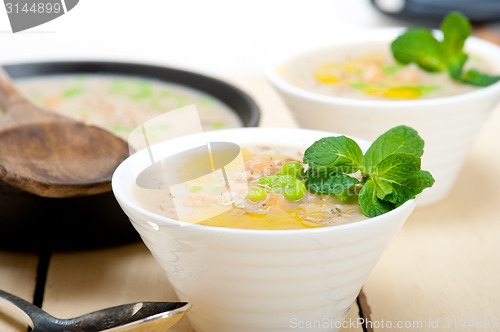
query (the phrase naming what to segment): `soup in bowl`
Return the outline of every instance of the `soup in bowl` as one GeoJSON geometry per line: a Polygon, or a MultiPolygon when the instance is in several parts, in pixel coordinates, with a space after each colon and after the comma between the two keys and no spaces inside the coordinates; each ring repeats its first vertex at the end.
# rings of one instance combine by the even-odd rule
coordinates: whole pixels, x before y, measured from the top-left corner
{"type": "MultiPolygon", "coordinates": [[[[417,199],[410,199],[394,209],[371,218],[364,215],[356,204],[336,196],[327,198],[301,190],[302,173],[300,163],[307,148],[322,138],[340,136],[334,133],[315,130],[274,128],[240,128],[215,131],[180,137],[156,144],[132,155],[119,166],[113,175],[112,186],[116,198],[156,260],[162,267],[180,299],[193,304],[188,316],[196,331],[238,332],[290,330],[294,323],[306,321],[327,322],[315,331],[337,331],[373,267],[378,259],[415,207],[417,199]],[[229,181],[231,201],[236,207],[224,203],[226,183],[222,183],[218,189],[210,181],[211,171],[189,175],[181,186],[187,195],[178,204],[189,207],[186,214],[172,207],[176,206],[175,198],[182,197],[182,190],[177,191],[175,178],[168,178],[169,188],[155,177],[163,172],[161,167],[156,169],[149,156],[165,161],[164,165],[174,165],[170,158],[182,160],[181,165],[188,165],[199,159],[184,156],[184,152],[198,149],[201,142],[226,142],[229,141],[242,148],[238,151],[248,181],[246,186],[240,187],[241,183],[229,181]],[[193,207],[203,209],[208,217],[194,220],[190,212],[193,207]],[[223,199],[216,204],[228,208],[214,213],[212,209],[216,199],[223,199]],[[280,187],[279,180],[292,182],[280,187]],[[234,213],[238,208],[245,213],[234,213]],[[168,201],[173,197],[174,201],[170,206],[168,201]],[[323,218],[327,211],[330,218],[323,218]]],[[[224,168],[227,175],[234,174],[232,156],[227,164],[220,167],[212,160],[212,172],[224,168]]],[[[352,139],[365,152],[371,143],[360,139],[352,139]]],[[[210,155],[217,155],[218,151],[212,147],[210,155]]],[[[183,176],[187,167],[181,167],[183,176]]]]}
{"type": "MultiPolygon", "coordinates": [[[[500,99],[500,82],[486,87],[476,87],[451,80],[446,73],[427,73],[412,64],[405,66],[397,63],[391,56],[391,43],[407,30],[402,28],[375,28],[368,30],[353,31],[329,36],[319,35],[306,40],[297,40],[280,46],[270,55],[266,67],[266,76],[291,111],[300,127],[338,132],[369,140],[373,140],[382,132],[396,125],[404,124],[416,129],[426,143],[426,152],[421,165],[435,175],[436,185],[421,195],[420,205],[435,203],[445,198],[451,190],[466,157],[468,149],[485,121],[500,99]]],[[[496,59],[500,58],[500,47],[489,42],[469,36],[463,50],[470,55],[466,65],[494,75],[500,74],[500,65],[496,59]]]]}

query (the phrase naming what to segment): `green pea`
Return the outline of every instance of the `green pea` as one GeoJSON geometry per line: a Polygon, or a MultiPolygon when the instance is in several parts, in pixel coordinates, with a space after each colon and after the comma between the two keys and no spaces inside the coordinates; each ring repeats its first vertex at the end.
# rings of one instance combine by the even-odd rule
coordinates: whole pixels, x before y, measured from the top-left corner
{"type": "Polygon", "coordinates": [[[202,187],[198,185],[197,185],[190,187],[189,190],[191,193],[197,193],[202,191],[202,187]]]}
{"type": "Polygon", "coordinates": [[[263,177],[258,180],[258,184],[262,186],[264,186],[271,187],[277,179],[277,176],[265,176],[267,177],[263,177]]]}
{"type": "Polygon", "coordinates": [[[260,201],[266,198],[266,191],[262,188],[253,188],[249,190],[246,197],[250,200],[255,202],[260,201]]]}
{"type": "Polygon", "coordinates": [[[295,176],[291,175],[282,175],[277,177],[276,186],[280,187],[284,187],[288,185],[294,184],[297,180],[297,179],[295,176]]]}
{"type": "Polygon", "coordinates": [[[210,126],[211,126],[212,129],[222,129],[226,127],[226,123],[222,121],[214,121],[216,122],[212,122],[210,126]]]}
{"type": "Polygon", "coordinates": [[[132,128],[129,127],[124,125],[117,125],[113,126],[112,129],[111,129],[113,133],[126,133],[132,131],[132,128]]]}
{"type": "Polygon", "coordinates": [[[287,162],[283,165],[278,173],[278,174],[285,175],[292,175],[298,178],[302,178],[304,175],[304,169],[303,165],[298,162],[292,161],[291,162],[287,162]]]}
{"type": "Polygon", "coordinates": [[[286,199],[293,201],[299,200],[305,196],[307,190],[304,181],[296,180],[294,183],[286,185],[283,193],[286,199]]]}
{"type": "Polygon", "coordinates": [[[84,91],[83,87],[79,86],[73,86],[75,87],[71,87],[66,90],[62,92],[62,97],[65,98],[70,98],[74,97],[78,95],[81,95],[84,91]]]}
{"type": "Polygon", "coordinates": [[[148,82],[147,82],[140,81],[135,83],[134,89],[133,93],[129,95],[129,99],[136,101],[145,99],[151,97],[153,93],[151,86],[148,82]]]}

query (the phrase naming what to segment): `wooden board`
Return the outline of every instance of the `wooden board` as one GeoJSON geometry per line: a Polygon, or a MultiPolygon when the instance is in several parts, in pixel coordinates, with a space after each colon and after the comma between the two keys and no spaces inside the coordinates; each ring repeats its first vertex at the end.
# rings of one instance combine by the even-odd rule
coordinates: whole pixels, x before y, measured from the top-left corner
{"type": "MultiPolygon", "coordinates": [[[[178,299],[163,272],[150,253],[142,243],[116,248],[84,252],[54,253],[51,262],[46,287],[43,309],[60,318],[69,318],[106,307],[126,303],[138,301],[177,301],[178,299]]],[[[182,319],[179,323],[170,329],[170,331],[181,332],[194,332],[187,319],[182,319]]],[[[355,304],[349,313],[348,320],[356,321],[358,317],[358,308],[355,304]]],[[[358,329],[346,329],[346,331],[362,332],[358,329]]]]}
{"type": "MultiPolygon", "coordinates": [[[[13,294],[26,300],[31,302],[34,296],[38,262],[38,255],[30,253],[21,253],[6,251],[0,251],[0,289],[13,294]]],[[[5,332],[12,332],[27,331],[27,325],[16,312],[10,310],[5,308],[0,305],[0,331],[5,332]]]]}
{"type": "Polygon", "coordinates": [[[500,331],[500,292],[498,284],[500,277],[500,110],[498,107],[483,128],[470,153],[451,195],[442,202],[432,206],[417,208],[404,226],[378,264],[366,284],[365,291],[372,309],[372,320],[377,321],[404,322],[417,325],[404,331],[500,331]]]}

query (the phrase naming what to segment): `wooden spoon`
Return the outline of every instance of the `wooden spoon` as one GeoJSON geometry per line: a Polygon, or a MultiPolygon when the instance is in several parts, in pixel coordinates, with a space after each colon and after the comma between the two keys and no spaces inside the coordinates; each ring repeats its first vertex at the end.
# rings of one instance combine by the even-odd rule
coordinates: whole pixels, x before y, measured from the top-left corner
{"type": "Polygon", "coordinates": [[[17,91],[6,72],[0,67],[0,106],[6,113],[0,124],[0,180],[31,193],[45,197],[56,197],[60,198],[98,194],[111,190],[111,178],[115,169],[129,154],[128,143],[103,129],[83,123],[38,107],[32,104],[17,91]]]}

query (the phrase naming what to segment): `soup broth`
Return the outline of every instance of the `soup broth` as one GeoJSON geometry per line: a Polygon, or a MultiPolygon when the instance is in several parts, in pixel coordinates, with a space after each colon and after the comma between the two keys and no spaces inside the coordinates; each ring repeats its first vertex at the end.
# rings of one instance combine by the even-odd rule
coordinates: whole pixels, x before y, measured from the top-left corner
{"type": "MultiPolygon", "coordinates": [[[[445,97],[474,91],[479,88],[470,85],[453,81],[449,76],[447,72],[435,73],[426,72],[414,64],[404,65],[396,63],[388,47],[378,44],[368,44],[370,45],[340,47],[313,52],[294,58],[279,69],[284,78],[290,83],[305,90],[326,95],[346,98],[379,100],[384,99],[392,100],[405,99],[423,99],[445,97]]],[[[464,70],[471,67],[484,72],[491,72],[487,63],[478,57],[470,55],[464,70]]]]}
{"type": "MultiPolygon", "coordinates": [[[[288,162],[300,162],[304,156],[296,148],[264,146],[243,146],[242,153],[244,164],[244,169],[233,177],[230,194],[225,191],[226,183],[219,181],[219,185],[213,185],[213,181],[195,181],[185,185],[185,191],[188,195],[181,204],[194,210],[198,209],[203,210],[207,217],[195,223],[202,225],[244,229],[279,230],[315,228],[345,224],[367,219],[362,213],[356,200],[347,202],[341,201],[330,195],[326,196],[318,195],[308,191],[300,199],[290,200],[285,197],[282,189],[263,184],[262,178],[276,176],[284,164],[288,162]],[[246,195],[254,188],[266,189],[265,199],[253,200],[246,195]],[[220,213],[212,213],[224,206],[229,208],[220,213]]],[[[139,204],[144,208],[157,214],[171,218],[189,221],[189,219],[178,218],[173,202],[171,193],[167,190],[147,190],[140,188],[135,188],[134,195],[139,204]]],[[[161,189],[165,185],[158,180],[157,187],[161,189]]]]}

